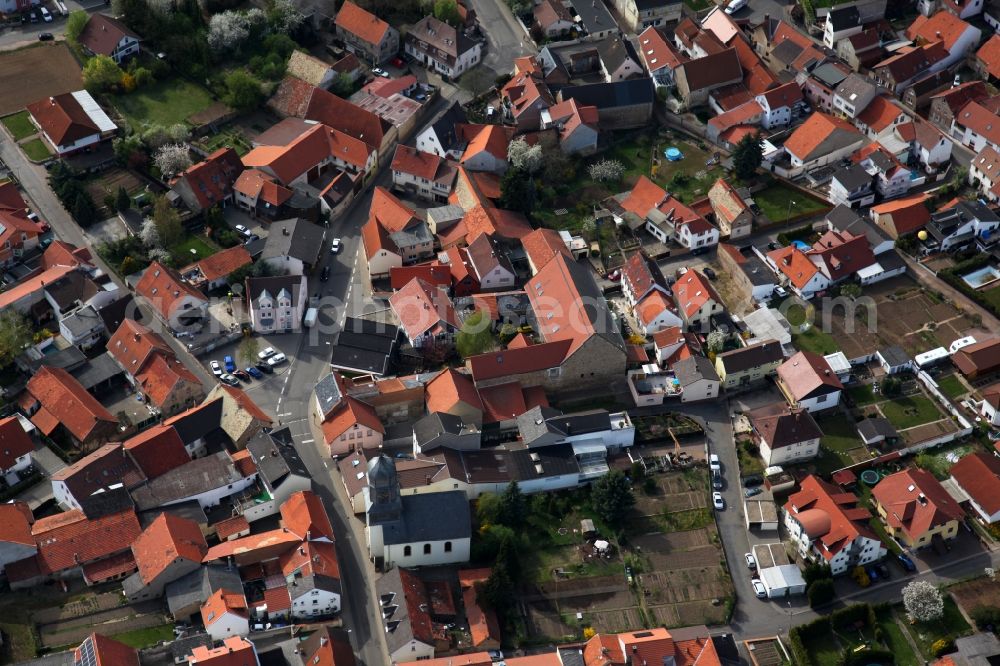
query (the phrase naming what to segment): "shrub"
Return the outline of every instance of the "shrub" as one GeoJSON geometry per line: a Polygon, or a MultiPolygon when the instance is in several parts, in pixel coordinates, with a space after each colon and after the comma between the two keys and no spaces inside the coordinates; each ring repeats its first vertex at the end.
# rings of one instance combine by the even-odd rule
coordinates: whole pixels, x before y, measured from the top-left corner
{"type": "Polygon", "coordinates": [[[811,584],[807,590],[807,596],[811,607],[817,607],[832,602],[835,597],[835,591],[832,579],[820,579],[811,584]]]}
{"type": "Polygon", "coordinates": [[[992,606],[984,606],[980,605],[973,609],[970,615],[977,627],[982,630],[994,629],[1000,626],[1000,607],[992,606]]]}
{"type": "Polygon", "coordinates": [[[931,646],[931,651],[934,657],[939,657],[954,650],[954,642],[948,638],[942,638],[935,641],[931,646]]]}

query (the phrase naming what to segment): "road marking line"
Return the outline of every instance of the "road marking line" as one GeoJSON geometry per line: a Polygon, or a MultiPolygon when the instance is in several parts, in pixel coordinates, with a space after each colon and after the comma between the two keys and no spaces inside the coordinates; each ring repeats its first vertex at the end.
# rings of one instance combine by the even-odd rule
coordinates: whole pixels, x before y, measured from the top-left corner
{"type": "Polygon", "coordinates": [[[292,412],[288,412],[286,413],[280,413],[276,416],[283,417],[289,416],[293,414],[292,412]]]}
{"type": "Polygon", "coordinates": [[[300,440],[300,443],[305,444],[312,443],[316,440],[312,439],[303,439],[305,440],[300,440]]]}

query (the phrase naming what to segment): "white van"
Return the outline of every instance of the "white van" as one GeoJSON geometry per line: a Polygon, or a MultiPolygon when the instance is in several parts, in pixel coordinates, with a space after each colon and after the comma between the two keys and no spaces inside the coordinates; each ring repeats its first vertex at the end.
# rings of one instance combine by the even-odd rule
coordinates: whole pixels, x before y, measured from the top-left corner
{"type": "Polygon", "coordinates": [[[729,4],[725,9],[725,13],[731,15],[737,12],[747,6],[749,0],[732,0],[729,4]]]}
{"type": "Polygon", "coordinates": [[[307,310],[304,317],[303,324],[306,328],[312,327],[316,323],[318,316],[318,309],[314,307],[307,308],[307,310]]]}

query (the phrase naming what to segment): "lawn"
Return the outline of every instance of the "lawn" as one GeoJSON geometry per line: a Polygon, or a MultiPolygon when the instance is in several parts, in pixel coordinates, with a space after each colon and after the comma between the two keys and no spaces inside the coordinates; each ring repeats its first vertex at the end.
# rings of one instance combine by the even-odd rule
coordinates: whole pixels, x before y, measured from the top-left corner
{"type": "Polygon", "coordinates": [[[141,649],[155,645],[162,641],[169,641],[174,640],[174,624],[169,623],[148,628],[129,631],[111,636],[113,639],[137,649],[141,649]]]}
{"type": "Polygon", "coordinates": [[[968,392],[968,390],[955,374],[951,374],[936,380],[940,391],[948,397],[953,400],[968,392]]]}
{"type": "Polygon", "coordinates": [[[172,249],[172,254],[179,265],[186,265],[212,255],[218,251],[218,248],[213,245],[202,237],[192,235],[186,240],[172,249]]]}
{"type": "Polygon", "coordinates": [[[847,389],[848,394],[857,406],[861,406],[871,404],[877,401],[870,385],[864,384],[857,386],[851,387],[847,389]]]}
{"type": "Polygon", "coordinates": [[[831,633],[826,635],[819,639],[811,639],[807,648],[809,653],[812,658],[814,664],[818,666],[838,666],[842,652],[836,637],[831,633]]]}
{"type": "Polygon", "coordinates": [[[882,637],[888,648],[894,654],[896,666],[920,666],[921,662],[904,636],[891,608],[885,608],[877,611],[877,622],[882,631],[882,637]]]}
{"type": "Polygon", "coordinates": [[[118,110],[137,126],[156,124],[166,126],[185,123],[188,117],[206,108],[214,102],[207,89],[182,79],[171,79],[154,84],[147,88],[125,95],[114,96],[114,103],[118,110]]]}
{"type": "Polygon", "coordinates": [[[29,159],[36,162],[44,161],[50,157],[51,153],[45,144],[41,139],[37,138],[20,145],[22,149],[29,159]]]}
{"type": "Polygon", "coordinates": [[[927,658],[932,657],[931,647],[935,641],[944,638],[952,639],[971,633],[971,627],[965,620],[951,596],[946,594],[944,598],[944,616],[939,620],[929,623],[919,623],[910,626],[909,631],[921,652],[927,658]]]}
{"type": "Polygon", "coordinates": [[[676,512],[669,512],[665,511],[659,516],[659,522],[667,532],[686,531],[703,528],[714,522],[714,518],[710,510],[706,508],[698,508],[689,510],[676,512]]]}
{"type": "Polygon", "coordinates": [[[853,421],[841,415],[827,415],[816,418],[817,424],[823,433],[821,440],[821,446],[835,453],[845,465],[852,464],[853,460],[850,456],[845,454],[850,450],[861,447],[862,443],[857,434],[853,421]]]}
{"type": "Polygon", "coordinates": [[[805,331],[792,334],[792,343],[798,350],[809,351],[822,355],[830,354],[840,350],[839,346],[830,334],[825,332],[816,326],[811,326],[805,331]]]}
{"type": "Polygon", "coordinates": [[[783,222],[795,217],[819,213],[829,208],[828,204],[818,201],[780,183],[775,182],[765,189],[753,195],[753,199],[767,218],[776,223],[783,222]]]}
{"type": "Polygon", "coordinates": [[[912,396],[902,397],[880,404],[881,411],[897,430],[909,428],[938,420],[942,417],[937,407],[932,400],[922,395],[914,395],[912,396]]]}
{"type": "Polygon", "coordinates": [[[707,191],[724,172],[721,166],[705,167],[706,163],[714,156],[708,145],[705,150],[691,140],[674,137],[669,139],[643,134],[630,141],[617,144],[601,157],[619,160],[627,168],[623,179],[629,187],[642,175],[649,177],[681,201],[688,204],[707,195],[707,191]],[[669,147],[677,147],[681,152],[684,158],[676,162],[669,162],[662,152],[669,147]],[[651,171],[651,161],[654,156],[659,162],[654,175],[651,171]]]}
{"type": "Polygon", "coordinates": [[[1000,309],[1000,286],[986,290],[979,291],[978,295],[994,307],[1000,309]]]}
{"type": "Polygon", "coordinates": [[[37,133],[38,129],[30,122],[28,111],[21,111],[19,112],[2,118],[2,122],[7,129],[13,136],[16,141],[20,140],[37,133]]]}

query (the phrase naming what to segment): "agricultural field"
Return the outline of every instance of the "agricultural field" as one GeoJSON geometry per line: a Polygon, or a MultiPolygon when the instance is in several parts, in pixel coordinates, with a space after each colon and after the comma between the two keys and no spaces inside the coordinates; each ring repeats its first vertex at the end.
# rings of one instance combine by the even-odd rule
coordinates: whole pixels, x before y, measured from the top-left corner
{"type": "Polygon", "coordinates": [[[44,98],[82,89],[83,85],[80,66],[64,43],[54,43],[37,44],[14,51],[0,53],[0,90],[5,91],[0,101],[0,115],[7,115],[23,109],[29,104],[44,98]],[[24,76],[27,71],[30,75],[24,76]]]}

